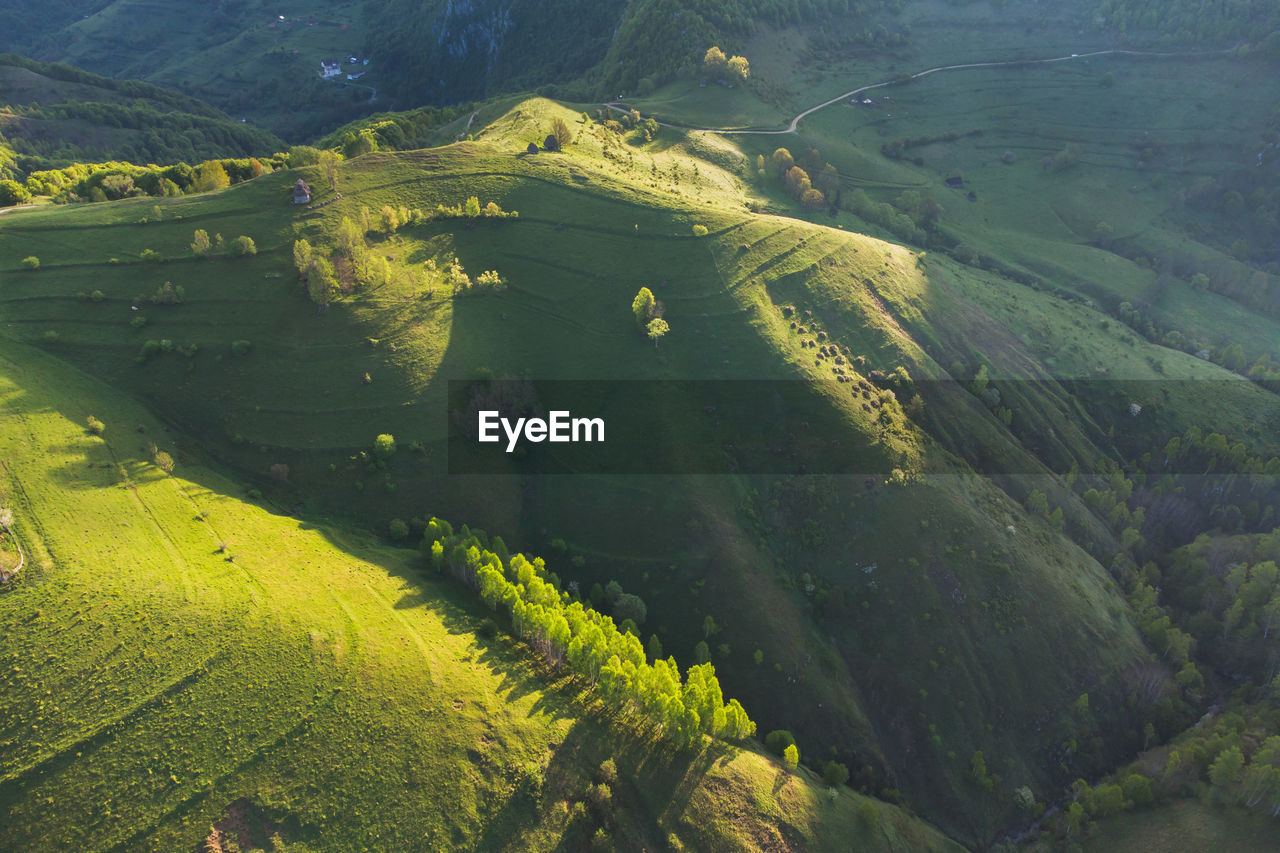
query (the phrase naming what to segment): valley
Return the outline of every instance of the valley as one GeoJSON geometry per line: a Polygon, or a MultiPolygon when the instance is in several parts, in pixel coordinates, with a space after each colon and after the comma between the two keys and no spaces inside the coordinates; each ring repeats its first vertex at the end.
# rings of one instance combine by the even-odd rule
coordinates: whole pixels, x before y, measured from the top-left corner
{"type": "MultiPolygon", "coordinates": [[[[805,17],[714,30],[752,62],[746,83],[728,86],[698,56],[641,86],[593,69],[543,90],[374,114],[310,111],[306,123],[257,117],[222,139],[226,115],[195,100],[217,82],[127,91],[199,119],[208,147],[91,129],[70,109],[38,150],[31,111],[13,125],[12,183],[28,195],[0,216],[0,506],[21,567],[0,594],[6,684],[0,754],[1,839],[12,849],[788,849],[1248,849],[1270,849],[1280,778],[1274,675],[1280,436],[1280,300],[1275,259],[1275,119],[1256,105],[1274,83],[1275,54],[1223,38],[1197,43],[1082,26],[1084,4],[1022,8],[929,1],[853,12],[824,29],[805,17]],[[614,469],[547,474],[516,448],[493,474],[458,473],[458,383],[478,400],[531,413],[558,382],[618,418],[625,396],[661,400],[661,424],[614,469]],[[770,411],[769,382],[796,388],[789,435],[756,457],[730,411],[770,411]],[[720,692],[750,715],[754,737],[709,710],[720,692]],[[689,389],[716,382],[744,398],[717,407],[689,389]]],[[[121,83],[21,61],[5,67],[70,104],[119,113],[121,83]]],[[[42,44],[79,62],[91,18],[42,44]]],[[[493,93],[526,78],[487,69],[493,93]]],[[[233,38],[218,49],[239,58],[257,50],[233,38]]],[[[623,33],[653,11],[627,7],[623,33]]],[[[367,19],[349,3],[352,40],[367,19]]]]}

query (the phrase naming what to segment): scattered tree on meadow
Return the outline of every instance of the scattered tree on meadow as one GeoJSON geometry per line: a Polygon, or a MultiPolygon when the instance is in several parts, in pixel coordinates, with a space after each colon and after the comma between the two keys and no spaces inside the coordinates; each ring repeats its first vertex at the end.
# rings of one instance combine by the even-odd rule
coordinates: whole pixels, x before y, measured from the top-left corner
{"type": "Polygon", "coordinates": [[[390,205],[384,205],[380,212],[381,229],[388,234],[394,234],[402,223],[397,210],[390,205]]]}
{"type": "Polygon", "coordinates": [[[794,743],[787,746],[783,753],[783,760],[784,764],[788,769],[793,770],[797,768],[800,758],[798,748],[794,743]]]}
{"type": "Polygon", "coordinates": [[[193,175],[193,185],[198,192],[208,192],[227,188],[230,184],[229,176],[221,161],[211,160],[203,163],[196,169],[193,175]]]}
{"type": "Polygon", "coordinates": [[[319,152],[317,161],[322,177],[332,190],[336,191],[337,173],[337,168],[340,157],[334,152],[328,150],[319,152]]]}
{"type": "Polygon", "coordinates": [[[552,122],[552,134],[557,141],[557,145],[558,149],[562,150],[567,146],[572,143],[574,137],[569,126],[562,118],[557,116],[552,122]]]}
{"type": "Polygon", "coordinates": [[[207,257],[211,249],[211,242],[206,231],[199,229],[194,231],[193,240],[190,246],[193,253],[197,258],[203,258],[207,257]]]}
{"type": "Polygon", "coordinates": [[[34,271],[39,269],[41,264],[39,258],[35,255],[24,257],[21,263],[23,268],[25,269],[34,271]]]}
{"type": "Polygon", "coordinates": [[[633,301],[632,308],[633,314],[638,325],[646,328],[650,320],[654,319],[656,308],[656,300],[648,287],[641,287],[633,301]]]}
{"type": "Polygon", "coordinates": [[[339,286],[334,266],[327,258],[317,255],[310,262],[306,276],[308,294],[313,303],[320,305],[326,305],[339,293],[339,286]]]}
{"type": "Polygon", "coordinates": [[[338,250],[350,260],[354,260],[355,253],[367,246],[364,234],[360,227],[346,217],[342,217],[335,236],[335,240],[338,250]]]}
{"type": "Polygon", "coordinates": [[[715,77],[719,77],[723,76],[727,68],[728,61],[724,52],[717,46],[713,46],[706,51],[704,58],[704,68],[715,77]]]}
{"type": "Polygon", "coordinates": [[[773,153],[771,157],[774,166],[779,176],[785,176],[790,169],[795,165],[795,160],[789,150],[783,147],[778,147],[773,153]]]}
{"type": "Polygon", "coordinates": [[[233,242],[233,252],[236,256],[243,257],[256,255],[256,246],[252,238],[245,235],[240,235],[233,242]]]}
{"type": "Polygon", "coordinates": [[[747,58],[740,56],[733,56],[728,60],[726,76],[731,81],[739,84],[745,82],[750,75],[749,64],[747,58]]]}
{"type": "Polygon", "coordinates": [[[300,239],[294,242],[293,251],[293,256],[294,264],[301,278],[306,278],[310,270],[313,259],[313,249],[310,243],[305,239],[300,239]]]}
{"type": "Polygon", "coordinates": [[[646,325],[646,333],[648,338],[654,342],[656,348],[660,339],[666,335],[669,331],[669,325],[664,319],[655,317],[646,325]]]}

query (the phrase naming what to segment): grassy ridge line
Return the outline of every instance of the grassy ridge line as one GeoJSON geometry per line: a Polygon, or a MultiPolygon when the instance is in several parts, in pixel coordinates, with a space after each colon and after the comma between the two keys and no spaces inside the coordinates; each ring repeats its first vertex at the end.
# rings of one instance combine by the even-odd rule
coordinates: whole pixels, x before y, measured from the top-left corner
{"type": "Polygon", "coordinates": [[[162,436],[161,427],[137,407],[45,356],[15,343],[0,357],[5,413],[0,419],[0,454],[9,461],[5,500],[21,495],[16,507],[23,536],[40,539],[52,559],[5,596],[0,743],[0,805],[8,816],[0,835],[8,849],[177,849],[195,844],[228,801],[250,795],[313,849],[464,847],[548,850],[566,832],[567,810],[557,805],[579,790],[600,760],[616,752],[632,796],[620,802],[623,824],[641,838],[673,833],[705,849],[751,849],[783,839],[788,847],[821,847],[839,837],[862,837],[884,849],[945,848],[944,839],[895,808],[871,803],[875,833],[855,820],[853,807],[870,802],[845,790],[830,804],[809,775],[788,774],[754,753],[723,749],[681,758],[581,715],[575,691],[560,682],[547,687],[524,655],[470,634],[478,617],[447,585],[408,579],[410,553],[372,546],[361,533],[329,534],[227,497],[230,485],[212,472],[181,464],[178,477],[164,476],[138,455],[135,425],[162,436]],[[155,554],[151,514],[192,566],[194,597],[173,577],[167,554],[155,554]],[[546,774],[545,802],[525,802],[515,771],[531,762],[546,774]],[[108,424],[104,440],[87,436],[78,424],[88,410],[108,424]],[[234,563],[212,551],[218,536],[225,536],[234,563]]]}

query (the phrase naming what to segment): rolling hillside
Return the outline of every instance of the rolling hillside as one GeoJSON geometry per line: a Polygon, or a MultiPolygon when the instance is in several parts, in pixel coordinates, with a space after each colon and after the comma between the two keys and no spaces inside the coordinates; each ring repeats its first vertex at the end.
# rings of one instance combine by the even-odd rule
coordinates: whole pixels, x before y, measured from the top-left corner
{"type": "MultiPolygon", "coordinates": [[[[289,849],[826,849],[851,843],[899,850],[1027,843],[1035,849],[1275,844],[1270,802],[1280,803],[1280,731],[1274,715],[1280,490],[1279,123],[1258,97],[1275,89],[1274,11],[1262,3],[1183,3],[1146,15],[1119,4],[867,3],[827,19],[827,4],[637,2],[549,7],[535,1],[287,7],[249,1],[133,21],[144,3],[112,1],[42,44],[97,69],[166,81],[286,134],[345,154],[340,164],[269,172],[212,193],[9,211],[0,216],[1,506],[17,507],[17,537],[0,538],[0,572],[28,556],[20,584],[0,595],[9,691],[0,701],[0,802],[19,850],[45,836],[94,849],[186,849],[248,821],[240,841],[289,849]],[[651,657],[714,663],[726,695],[741,698],[776,753],[792,734],[803,766],[792,775],[758,745],[681,752],[637,732],[581,683],[543,666],[463,589],[424,573],[437,514],[543,557],[563,588],[635,631],[651,657]],[[564,477],[579,456],[520,450],[478,476],[456,451],[473,415],[459,395],[533,410],[559,394],[608,419],[613,468],[564,477]],[[304,79],[324,51],[356,56],[362,38],[372,63],[355,91],[304,79]],[[718,86],[697,60],[712,38],[752,61],[746,85],[718,86]],[[550,82],[583,104],[515,94],[473,105],[363,115],[409,102],[449,102],[550,82]],[[601,761],[615,753],[620,776],[602,805],[601,761]],[[311,203],[290,203],[297,179],[310,183],[311,203]]],[[[17,60],[0,70],[15,105],[4,118],[51,157],[123,147],[257,144],[266,136],[181,95],[17,60]],[[108,128],[105,114],[171,120],[108,128]]]]}
{"type": "MultiPolygon", "coordinates": [[[[1097,772],[1128,748],[1124,674],[1147,657],[1123,599],[1096,560],[1018,504],[1028,485],[972,477],[940,446],[1025,458],[1028,471],[1050,472],[968,394],[929,396],[919,425],[893,407],[883,416],[858,403],[789,325],[780,307],[793,306],[864,362],[862,368],[942,379],[949,345],[930,315],[966,318],[982,330],[995,377],[1054,379],[1026,346],[1021,313],[999,308],[1010,296],[1047,302],[1043,314],[1055,335],[1099,319],[1085,306],[1049,307],[1047,298],[995,277],[852,233],[744,211],[750,188],[712,138],[661,139],[639,149],[547,102],[530,100],[495,118],[477,140],[428,152],[366,155],[344,164],[325,207],[293,211],[287,203],[288,174],[265,176],[222,193],[165,202],[159,222],[137,203],[22,213],[0,223],[0,262],[12,270],[28,252],[41,257],[40,271],[11,275],[0,309],[11,332],[143,399],[175,427],[180,452],[241,470],[281,504],[373,524],[434,513],[467,520],[543,551],[562,538],[575,562],[557,571],[582,587],[617,579],[649,602],[648,633],[683,660],[689,660],[707,614],[721,627],[712,656],[731,695],[750,695],[762,731],[788,727],[817,764],[833,753],[856,769],[868,791],[900,790],[909,803],[964,839],[981,842],[1012,817],[1004,794],[989,795],[968,781],[972,755],[980,750],[1011,788],[1026,784],[1049,794],[1068,779],[1044,760],[1083,725],[1100,737],[1066,763],[1073,775],[1097,772]],[[468,481],[444,473],[444,380],[479,373],[547,378],[804,378],[818,388],[852,445],[869,447],[868,464],[904,470],[907,484],[824,477],[816,493],[787,478],[665,477],[468,481]],[[290,246],[298,235],[324,245],[342,220],[388,204],[425,209],[460,203],[471,193],[521,214],[511,221],[436,220],[373,238],[392,271],[388,283],[344,297],[317,316],[291,271],[290,246]],[[495,268],[510,282],[503,294],[447,298],[421,264],[454,256],[472,273],[495,268]],[[646,282],[665,303],[672,332],[655,352],[631,331],[630,297],[646,282]],[[253,236],[256,257],[197,261],[187,248],[194,228],[253,236]],[[558,115],[575,122],[577,140],[566,154],[516,155],[558,115]],[[357,459],[383,431],[424,450],[399,453],[383,471],[357,459]],[[165,280],[184,287],[182,305],[149,304],[152,291],[165,280]],[[963,442],[943,427],[958,417],[973,423],[963,442]],[[1078,720],[1069,707],[1088,692],[1090,717],[1078,720]],[[146,248],[168,259],[156,267],[135,259],[146,248]],[[288,465],[287,485],[267,475],[278,464],[288,465]]],[[[1116,377],[1227,376],[1202,360],[1135,343],[1115,326],[1090,336],[1111,343],[1116,377]]],[[[1058,447],[1032,446],[1046,458],[1091,463],[1103,456],[1094,427],[1028,417],[1040,403],[1032,396],[1024,431],[1058,447]]],[[[1054,490],[1080,541],[1108,554],[1115,540],[1068,491],[1054,490]]],[[[1260,404],[1256,385],[1237,381],[1240,412],[1260,404]]],[[[671,418],[697,420],[697,401],[673,401],[671,418]]]]}
{"type": "Polygon", "coordinates": [[[457,586],[423,576],[414,552],[386,547],[360,531],[301,522],[246,501],[230,480],[181,456],[166,427],[127,398],[45,355],[11,341],[0,358],[2,501],[15,513],[17,538],[32,565],[22,583],[4,595],[4,727],[0,739],[0,795],[5,849],[221,849],[229,832],[243,850],[264,845],[277,832],[291,850],[406,849],[545,849],[587,841],[595,825],[580,804],[599,763],[613,756],[620,771],[611,828],[623,846],[671,843],[725,849],[819,847],[849,837],[882,849],[950,849],[943,837],[899,810],[846,792],[831,801],[809,774],[795,775],[757,754],[720,745],[695,754],[664,754],[654,743],[614,727],[579,687],[540,669],[525,652],[485,628],[483,613],[457,586]],[[165,473],[148,442],[178,453],[177,471],[165,473]],[[107,426],[100,437],[85,431],[91,415],[107,426]]]}
{"type": "Polygon", "coordinates": [[[267,156],[287,147],[277,137],[260,129],[237,122],[204,103],[173,91],[135,81],[116,81],[63,65],[49,65],[9,55],[0,57],[0,148],[7,149],[13,159],[7,177],[20,177],[37,170],[62,167],[75,163],[121,160],[137,164],[198,163],[209,158],[267,156]]]}

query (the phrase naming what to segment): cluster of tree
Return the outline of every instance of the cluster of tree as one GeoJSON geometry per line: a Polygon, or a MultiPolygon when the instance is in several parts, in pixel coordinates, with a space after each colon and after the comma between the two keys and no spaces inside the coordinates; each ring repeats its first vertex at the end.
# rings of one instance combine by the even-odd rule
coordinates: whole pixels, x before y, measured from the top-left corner
{"type": "Polygon", "coordinates": [[[513,219],[519,216],[518,211],[506,211],[494,201],[489,201],[482,206],[477,196],[471,196],[465,202],[449,206],[439,204],[431,217],[419,217],[413,224],[426,221],[430,218],[440,218],[444,219],[459,218],[468,218],[513,219]]]}
{"type": "MultiPolygon", "coordinates": [[[[834,166],[829,163],[823,165],[817,149],[810,148],[805,151],[798,162],[787,148],[778,148],[771,155],[771,163],[788,194],[801,203],[806,209],[819,210],[827,206],[829,199],[832,206],[836,205],[839,195],[839,175],[834,166]],[[811,173],[818,176],[811,179],[811,173]]],[[[763,155],[757,157],[757,170],[763,175],[767,170],[763,155]]]]}
{"type": "Polygon", "coordinates": [[[136,164],[188,162],[214,157],[239,157],[279,150],[281,142],[270,133],[226,118],[220,119],[157,111],[150,107],[102,103],[68,103],[59,105],[22,107],[15,110],[14,121],[20,132],[7,141],[23,174],[87,161],[117,159],[136,164]],[[102,130],[87,137],[82,130],[87,123],[102,130]]]}
{"type": "Polygon", "coordinates": [[[471,531],[464,525],[456,535],[446,522],[433,518],[428,525],[422,542],[436,571],[449,573],[475,591],[491,609],[505,611],[516,634],[556,668],[564,666],[595,687],[610,706],[647,722],[678,746],[690,746],[706,735],[738,741],[754,734],[755,726],[736,699],[725,703],[712,664],[693,665],[682,674],[674,658],[649,662],[637,636],[620,630],[611,619],[559,590],[559,580],[538,557],[531,561],[521,554],[510,555],[499,537],[490,544],[482,531],[471,531]]]}
{"type": "Polygon", "coordinates": [[[1090,24],[1142,41],[1172,42],[1188,44],[1225,43],[1237,40],[1268,41],[1280,27],[1280,11],[1269,0],[1175,0],[1157,5],[1128,2],[1101,2],[1087,15],[1082,15],[1082,23],[1090,24]]]}
{"type": "MultiPolygon", "coordinates": [[[[985,133],[982,129],[976,129],[963,133],[954,131],[939,135],[909,138],[899,137],[884,143],[881,147],[881,154],[890,159],[903,159],[910,149],[938,143],[947,143],[957,141],[964,138],[979,137],[985,133]]],[[[924,165],[924,158],[916,157],[910,160],[916,165],[924,165]]]]}
{"type": "MultiPolygon", "coordinates": [[[[474,278],[468,275],[457,258],[453,256],[441,271],[445,288],[455,296],[469,293],[498,292],[506,289],[506,280],[495,270],[484,271],[474,278]]],[[[437,266],[433,258],[427,263],[428,276],[437,272],[437,266]]]]}
{"type": "Polygon", "coordinates": [[[426,106],[403,112],[378,114],[355,120],[327,134],[316,143],[319,148],[345,150],[355,146],[357,140],[363,137],[372,141],[374,150],[412,150],[431,146],[435,142],[432,131],[474,110],[474,104],[457,104],[443,107],[426,106]]]}
{"type": "MultiPolygon", "coordinates": [[[[227,254],[227,248],[224,239],[220,233],[216,234],[212,241],[205,230],[197,229],[194,233],[190,248],[194,256],[201,259],[213,256],[220,256],[227,254]]],[[[238,257],[252,256],[258,253],[253,239],[245,235],[240,235],[231,242],[231,254],[238,257]]]]}
{"type": "Polygon", "coordinates": [[[1072,784],[1069,802],[1045,823],[1049,835],[1078,844],[1098,830],[1097,821],[1134,809],[1146,808],[1180,798],[1197,797],[1208,803],[1242,808],[1280,818],[1280,735],[1280,716],[1265,695],[1251,701],[1236,695],[1221,713],[1177,736],[1166,750],[1148,753],[1140,760],[1121,768],[1093,787],[1081,779],[1072,784]]]}
{"type": "Polygon", "coordinates": [[[168,166],[140,166],[119,162],[88,164],[81,163],[59,169],[35,172],[27,177],[24,188],[30,195],[50,197],[55,203],[114,200],[119,198],[141,196],[166,197],[214,191],[286,166],[285,157],[279,156],[263,159],[253,158],[208,160],[193,167],[184,163],[168,166]]]}
{"type": "Polygon", "coordinates": [[[704,58],[706,45],[722,43],[749,35],[759,23],[781,27],[825,18],[860,19],[875,9],[894,6],[897,0],[808,0],[798,3],[787,0],[636,0],[628,5],[604,60],[588,79],[600,82],[600,94],[633,91],[644,94],[658,85],[694,70],[694,63],[704,58]]]}
{"type": "Polygon", "coordinates": [[[745,82],[750,75],[749,62],[745,57],[739,56],[726,57],[725,53],[717,46],[713,46],[705,52],[703,63],[704,70],[715,78],[726,83],[740,84],[745,82]]]}
{"type": "Polygon", "coordinates": [[[656,346],[659,340],[669,332],[669,325],[663,318],[664,308],[663,304],[656,300],[651,290],[642,286],[633,300],[632,311],[637,325],[656,346]]]}

